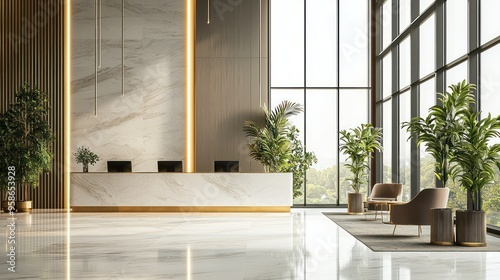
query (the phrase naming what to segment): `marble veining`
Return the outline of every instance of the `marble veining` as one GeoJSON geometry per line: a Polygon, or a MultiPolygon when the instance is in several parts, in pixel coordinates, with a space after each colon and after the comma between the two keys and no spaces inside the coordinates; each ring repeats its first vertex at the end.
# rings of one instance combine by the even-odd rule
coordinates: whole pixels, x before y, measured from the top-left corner
{"type": "MultiPolygon", "coordinates": [[[[78,0],[72,2],[73,39],[72,46],[72,117],[71,130],[73,152],[78,147],[84,145],[89,147],[101,157],[101,161],[90,167],[90,171],[107,171],[107,160],[131,160],[133,171],[142,172],[156,172],[158,160],[184,160],[184,88],[185,84],[184,71],[184,2],[175,0],[126,0],[124,14],[124,65],[122,65],[122,0],[101,0],[101,39],[98,47],[101,51],[100,66],[97,70],[97,115],[95,115],[95,73],[96,53],[94,1],[78,0]],[[122,69],[124,73],[124,95],[122,95],[122,69]]],[[[82,167],[72,160],[71,171],[81,171],[82,167]]]]}
{"type": "Polygon", "coordinates": [[[292,206],[292,173],[260,173],[256,174],[248,173],[103,173],[71,173],[71,206],[292,206]]]}
{"type": "MultiPolygon", "coordinates": [[[[345,209],[292,209],[291,213],[73,213],[43,211],[39,210],[31,214],[17,214],[18,261],[16,273],[7,272],[6,247],[0,247],[0,279],[142,279],[170,279],[181,280],[194,279],[213,280],[280,279],[332,280],[351,279],[417,280],[422,279],[497,279],[500,274],[500,252],[407,253],[403,252],[383,253],[373,252],[348,233],[324,216],[321,212],[346,211],[345,209]]],[[[0,231],[0,244],[5,244],[8,231],[0,231]]],[[[1,213],[0,226],[5,227],[8,214],[1,213]]]]}

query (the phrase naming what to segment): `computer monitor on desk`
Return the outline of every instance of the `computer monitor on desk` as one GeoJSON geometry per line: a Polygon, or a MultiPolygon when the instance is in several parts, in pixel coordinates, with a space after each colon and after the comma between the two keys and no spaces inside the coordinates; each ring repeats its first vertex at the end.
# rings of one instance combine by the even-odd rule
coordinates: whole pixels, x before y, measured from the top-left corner
{"type": "Polygon", "coordinates": [[[217,172],[239,172],[239,161],[215,161],[214,164],[214,171],[217,172]]]}
{"type": "Polygon", "coordinates": [[[108,172],[132,172],[132,168],[131,161],[107,161],[107,166],[108,172]]]}

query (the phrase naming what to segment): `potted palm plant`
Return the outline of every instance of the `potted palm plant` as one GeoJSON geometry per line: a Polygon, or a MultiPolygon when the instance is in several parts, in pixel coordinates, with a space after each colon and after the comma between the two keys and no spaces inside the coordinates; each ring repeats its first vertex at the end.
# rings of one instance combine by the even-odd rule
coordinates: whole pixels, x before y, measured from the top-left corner
{"type": "Polygon", "coordinates": [[[98,161],[100,160],[100,157],[96,154],[91,151],[90,148],[83,146],[79,147],[78,147],[76,152],[72,154],[76,157],[75,158],[77,163],[79,163],[83,164],[83,172],[88,172],[88,170],[89,164],[93,165],[98,161]]]}
{"type": "Polygon", "coordinates": [[[454,153],[452,160],[453,165],[451,170],[453,178],[457,179],[469,195],[469,198],[472,203],[472,210],[456,210],[456,244],[464,246],[486,246],[486,215],[477,200],[479,192],[486,186],[494,183],[495,177],[495,169],[500,167],[500,144],[489,145],[492,139],[500,137],[500,116],[493,117],[489,113],[487,117],[480,119],[480,112],[475,112],[468,110],[462,117],[460,139],[455,146],[454,153]]]}
{"type": "Polygon", "coordinates": [[[281,103],[271,112],[264,104],[263,110],[265,117],[265,123],[262,128],[252,121],[245,121],[243,128],[244,133],[248,137],[252,137],[252,141],[248,145],[250,156],[265,166],[267,172],[293,172],[293,198],[300,196],[306,170],[317,160],[313,152],[306,152],[304,147],[298,137],[299,130],[289,122],[288,118],[303,112],[303,107],[299,104],[285,100],[281,103]]]}
{"type": "Polygon", "coordinates": [[[459,126],[460,120],[462,115],[469,110],[469,104],[474,101],[474,97],[470,92],[475,88],[473,84],[468,84],[465,81],[449,87],[451,91],[444,94],[438,93],[440,103],[429,108],[429,113],[426,118],[418,117],[413,118],[410,122],[402,122],[402,128],[406,128],[410,135],[409,139],[415,137],[417,138],[417,146],[421,145],[422,143],[426,145],[426,152],[432,155],[435,160],[435,176],[441,183],[443,188],[447,186],[447,182],[450,177],[450,170],[449,166],[452,152],[459,136],[458,134],[460,130],[459,126]]]}
{"type": "Polygon", "coordinates": [[[368,172],[370,168],[369,159],[372,158],[375,151],[381,151],[382,147],[380,142],[382,137],[382,129],[374,127],[370,124],[361,124],[361,125],[349,131],[345,130],[340,131],[340,142],[341,140],[340,151],[344,153],[347,157],[345,166],[348,168],[351,173],[351,177],[346,179],[346,180],[350,181],[354,193],[348,193],[348,214],[358,214],[364,212],[363,203],[364,194],[360,193],[361,185],[368,184],[368,172]]]}
{"type": "MultiPolygon", "coordinates": [[[[465,80],[460,83],[449,86],[450,90],[444,94],[438,93],[440,103],[429,108],[429,113],[426,118],[418,117],[413,118],[410,122],[402,122],[402,128],[406,128],[410,135],[408,139],[416,137],[417,141],[417,145],[426,144],[426,151],[435,159],[435,176],[441,183],[442,187],[447,187],[447,182],[451,177],[450,163],[452,159],[456,144],[459,138],[461,120],[464,114],[469,111],[470,104],[474,102],[474,97],[471,93],[476,87],[472,84],[467,84],[465,80]]],[[[453,229],[452,208],[431,209],[431,236],[430,243],[438,245],[453,245],[455,239],[453,229]]]]}
{"type": "MultiPolygon", "coordinates": [[[[35,87],[24,84],[16,94],[16,100],[1,117],[0,128],[2,138],[0,146],[1,170],[8,170],[9,166],[15,168],[15,180],[17,188],[25,188],[24,200],[20,200],[16,202],[16,210],[30,212],[32,208],[32,202],[28,199],[28,187],[37,187],[39,183],[39,178],[42,173],[49,171],[51,167],[53,154],[50,149],[50,144],[54,138],[50,127],[47,121],[48,117],[48,102],[47,95],[35,87]]],[[[0,172],[0,182],[4,187],[9,179],[6,172],[0,172]]]]}

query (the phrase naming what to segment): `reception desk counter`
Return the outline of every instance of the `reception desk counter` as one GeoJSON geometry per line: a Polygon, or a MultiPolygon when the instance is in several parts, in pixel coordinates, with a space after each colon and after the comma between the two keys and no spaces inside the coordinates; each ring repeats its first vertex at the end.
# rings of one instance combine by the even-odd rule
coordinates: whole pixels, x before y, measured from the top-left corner
{"type": "Polygon", "coordinates": [[[75,173],[71,173],[71,209],[75,212],[193,212],[289,212],[292,204],[292,173],[133,173],[75,173]]]}

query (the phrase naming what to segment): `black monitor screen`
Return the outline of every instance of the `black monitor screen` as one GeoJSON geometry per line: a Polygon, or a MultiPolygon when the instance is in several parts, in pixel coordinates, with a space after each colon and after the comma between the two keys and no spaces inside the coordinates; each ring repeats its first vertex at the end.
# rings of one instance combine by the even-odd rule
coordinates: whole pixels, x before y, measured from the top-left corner
{"type": "Polygon", "coordinates": [[[182,161],[158,161],[158,172],[183,172],[182,161]]]}
{"type": "Polygon", "coordinates": [[[108,160],[107,165],[108,172],[132,172],[132,168],[131,161],[109,161],[108,160]]]}
{"type": "Polygon", "coordinates": [[[239,172],[239,161],[215,161],[214,164],[214,171],[217,172],[239,172]]]}

